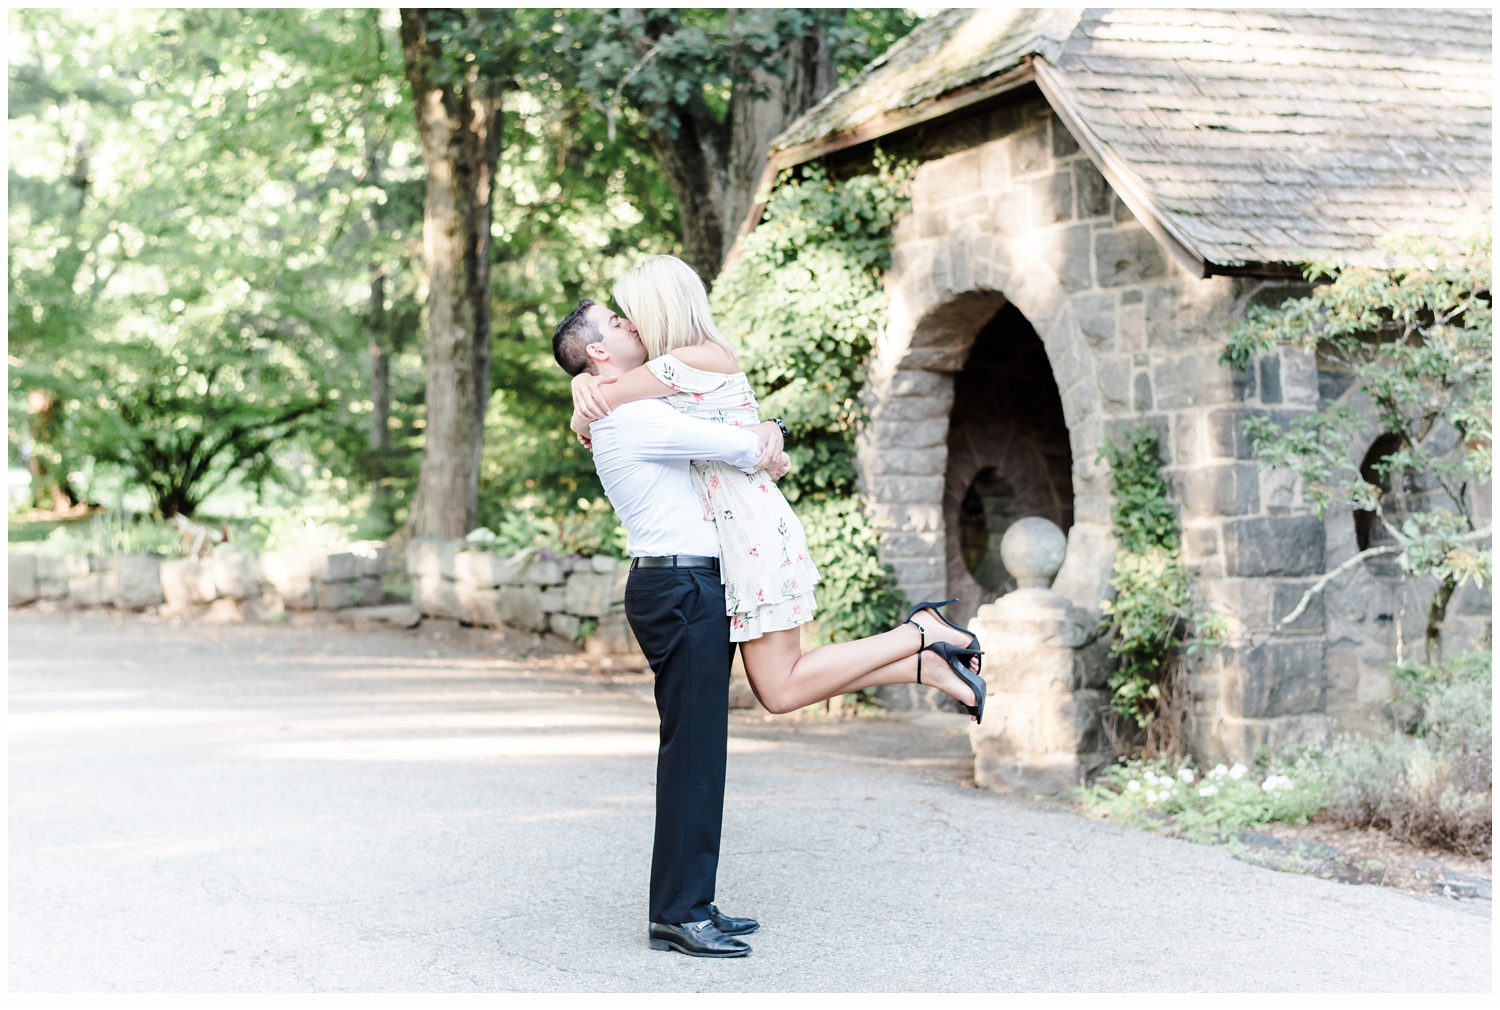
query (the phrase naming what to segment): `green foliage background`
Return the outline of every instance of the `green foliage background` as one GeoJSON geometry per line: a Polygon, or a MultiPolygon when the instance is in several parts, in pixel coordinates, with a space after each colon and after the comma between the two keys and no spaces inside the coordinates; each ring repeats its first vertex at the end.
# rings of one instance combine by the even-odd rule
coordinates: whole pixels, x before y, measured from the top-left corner
{"type": "Polygon", "coordinates": [[[813,165],[799,177],[785,177],[770,196],[762,225],[743,241],[741,256],[720,276],[713,293],[714,310],[726,335],[743,347],[742,362],[759,396],[762,417],[783,417],[792,435],[787,444],[795,466],[780,484],[805,526],[813,559],[821,571],[818,620],[824,638],[842,641],[888,630],[900,617],[904,601],[891,573],[877,558],[879,536],[855,488],[855,436],[865,416],[858,397],[873,341],[882,323],[887,302],[881,279],[889,267],[893,220],[905,207],[910,167],[879,158],[874,172],[839,181],[813,165]]]}
{"type": "MultiPolygon", "coordinates": [[[[256,490],[271,480],[293,494],[316,488],[347,496],[370,477],[362,414],[369,406],[361,361],[370,264],[381,264],[390,280],[391,322],[414,332],[422,282],[412,256],[420,235],[420,206],[399,190],[411,181],[415,149],[399,140],[410,129],[399,48],[375,12],[291,11],[117,11],[101,17],[59,10],[12,10],[9,316],[12,460],[26,451],[45,456],[54,472],[94,474],[113,466],[118,479],[140,488],[196,476],[180,503],[189,511],[217,488],[238,482],[256,490]],[[34,391],[57,397],[60,420],[40,432],[27,402],[34,391]],[[370,185],[371,151],[383,152],[387,182],[370,185]],[[267,423],[306,408],[294,425],[267,423]]],[[[420,359],[410,355],[394,368],[399,420],[412,433],[420,422],[420,359]]]]}
{"type": "MultiPolygon", "coordinates": [[[[37,505],[49,506],[48,482],[84,500],[165,516],[177,509],[211,523],[232,519],[250,536],[280,511],[382,537],[404,520],[420,456],[425,411],[422,348],[426,287],[421,234],[425,188],[395,10],[214,9],[81,11],[32,9],[10,11],[9,344],[10,465],[32,466],[37,505]],[[382,345],[391,364],[391,449],[371,449],[370,342],[382,345]],[[382,312],[370,305],[372,276],[384,282],[382,312]]],[[[605,301],[613,280],[648,255],[681,251],[677,210],[649,140],[653,123],[700,98],[722,121],[731,89],[760,73],[776,73],[779,41],[817,25],[844,80],[910,30],[919,17],[907,9],[652,9],[456,9],[439,27],[453,73],[477,68],[501,87],[505,123],[494,205],[492,390],[480,482],[481,524],[618,550],[591,459],[568,433],[569,385],[550,357],[551,327],[583,296],[605,301]],[[621,80],[642,58],[645,14],[671,39],[626,88],[621,80]]],[[[875,532],[854,502],[851,454],[861,370],[883,303],[878,287],[897,199],[886,175],[836,186],[814,176],[784,187],[750,253],[723,283],[727,292],[776,294],[744,328],[768,407],[792,419],[800,475],[787,485],[831,570],[852,573],[826,588],[832,629],[882,626],[891,606],[839,588],[889,583],[874,559],[875,532]],[[787,284],[837,289],[836,305],[805,319],[787,284]]]]}

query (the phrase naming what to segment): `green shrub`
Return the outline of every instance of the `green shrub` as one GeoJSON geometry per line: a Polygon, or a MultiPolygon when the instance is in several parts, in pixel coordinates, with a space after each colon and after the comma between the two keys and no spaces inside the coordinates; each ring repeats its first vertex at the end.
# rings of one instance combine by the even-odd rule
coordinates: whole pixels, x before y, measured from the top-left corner
{"type": "Polygon", "coordinates": [[[1417,844],[1436,846],[1487,857],[1492,849],[1491,762],[1489,753],[1462,749],[1446,754],[1427,740],[1394,733],[1384,737],[1346,736],[1335,742],[1328,755],[1325,802],[1329,814],[1348,824],[1386,829],[1393,837],[1417,844]]]}
{"type": "Polygon", "coordinates": [[[228,541],[221,548],[228,551],[333,550],[342,548],[355,538],[357,524],[346,508],[329,501],[323,505],[298,505],[276,508],[263,508],[250,518],[236,521],[230,528],[228,541]]]}
{"type": "Polygon", "coordinates": [[[1101,606],[1112,625],[1114,640],[1110,654],[1120,662],[1108,681],[1113,712],[1132,719],[1145,734],[1146,754],[1181,754],[1186,707],[1180,675],[1183,650],[1216,643],[1223,634],[1220,619],[1196,602],[1193,580],[1181,563],[1175,513],[1168,499],[1168,486],[1160,474],[1157,431],[1143,424],[1104,441],[1098,458],[1109,464],[1113,488],[1112,531],[1118,542],[1111,585],[1115,595],[1101,606]]]}
{"type": "Polygon", "coordinates": [[[778,483],[806,527],[811,555],[823,578],[818,587],[818,638],[828,641],[848,640],[888,630],[899,618],[905,602],[890,569],[878,560],[879,535],[856,489],[855,437],[866,416],[859,398],[868,358],[888,305],[882,277],[889,264],[894,219],[909,203],[904,192],[911,168],[876,155],[875,172],[835,181],[818,165],[807,166],[799,179],[785,174],[769,199],[762,224],[742,241],[740,257],[716,280],[712,302],[725,334],[743,349],[742,363],[758,395],[762,417],[782,417],[792,434],[787,447],[794,469],[778,483]]]}
{"type": "Polygon", "coordinates": [[[1321,807],[1323,786],[1316,755],[1304,755],[1255,771],[1238,762],[1232,766],[1220,764],[1202,773],[1189,762],[1135,760],[1107,767],[1098,782],[1082,791],[1083,804],[1090,813],[1140,827],[1168,829],[1196,841],[1219,841],[1232,832],[1276,821],[1304,823],[1321,807]]]}
{"type": "Polygon", "coordinates": [[[1406,665],[1397,669],[1398,695],[1421,700],[1422,712],[1415,737],[1396,732],[1384,737],[1343,736],[1329,749],[1326,774],[1326,805],[1330,814],[1350,824],[1386,829],[1396,838],[1486,856],[1492,849],[1492,684],[1490,652],[1479,648],[1443,664],[1406,665]]]}
{"type": "Polygon", "coordinates": [[[470,532],[466,539],[472,548],[526,558],[539,557],[549,559],[601,555],[625,558],[626,532],[606,498],[577,500],[577,510],[556,515],[541,515],[527,508],[514,508],[506,512],[495,531],[482,527],[470,532]]]}
{"type": "Polygon", "coordinates": [[[796,509],[807,533],[810,552],[819,566],[822,579],[817,591],[817,630],[812,637],[819,643],[846,641],[887,631],[901,619],[904,601],[888,568],[880,563],[877,556],[879,533],[856,498],[801,503],[796,509]]]}

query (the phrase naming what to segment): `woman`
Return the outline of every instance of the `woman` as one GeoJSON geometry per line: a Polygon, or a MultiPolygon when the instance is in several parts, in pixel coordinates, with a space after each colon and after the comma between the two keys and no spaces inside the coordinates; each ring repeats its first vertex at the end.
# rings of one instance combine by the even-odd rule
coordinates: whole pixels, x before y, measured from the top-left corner
{"type": "MultiPolygon", "coordinates": [[[[694,461],[693,478],[708,518],[716,523],[732,642],[739,643],[751,686],[767,710],[782,713],[868,686],[914,682],[936,687],[961,702],[976,720],[982,719],[986,687],[978,674],[980,653],[977,637],[946,620],[938,609],[952,602],[919,604],[895,630],[853,642],[837,643],[802,654],[800,626],[812,620],[816,608],[813,587],[820,577],[810,558],[802,525],[774,483],[762,470],[751,476],[717,461],[694,461]],[[923,652],[936,656],[923,665],[923,652]]],[[[625,401],[660,397],[689,415],[728,424],[751,425],[759,422],[755,398],[733,350],[714,324],[704,287],[695,272],[676,257],[658,255],[629,272],[614,288],[615,301],[635,326],[649,361],[616,380],[583,373],[573,379],[575,411],[571,427],[583,437],[590,423],[625,401]]]]}

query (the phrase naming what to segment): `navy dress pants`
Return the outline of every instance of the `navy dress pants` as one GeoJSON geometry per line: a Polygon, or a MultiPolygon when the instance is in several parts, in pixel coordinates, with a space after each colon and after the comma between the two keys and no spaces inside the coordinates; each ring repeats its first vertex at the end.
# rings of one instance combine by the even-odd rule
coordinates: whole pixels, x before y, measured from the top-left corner
{"type": "Polygon", "coordinates": [[[630,571],[625,600],[626,617],[655,675],[655,697],[660,718],[660,738],[656,783],[656,822],[650,886],[649,921],[672,925],[705,920],[714,901],[723,813],[727,743],[728,688],[733,653],[723,587],[716,571],[706,568],[638,568],[630,571]]]}

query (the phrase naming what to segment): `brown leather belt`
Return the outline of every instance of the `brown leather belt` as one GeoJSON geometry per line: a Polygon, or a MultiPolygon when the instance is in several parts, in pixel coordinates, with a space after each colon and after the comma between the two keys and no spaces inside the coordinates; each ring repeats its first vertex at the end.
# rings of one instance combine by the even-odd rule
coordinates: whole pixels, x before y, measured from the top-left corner
{"type": "Polygon", "coordinates": [[[715,557],[690,555],[673,555],[671,556],[645,557],[637,557],[632,559],[631,568],[708,568],[718,571],[720,563],[719,558],[715,557]]]}

